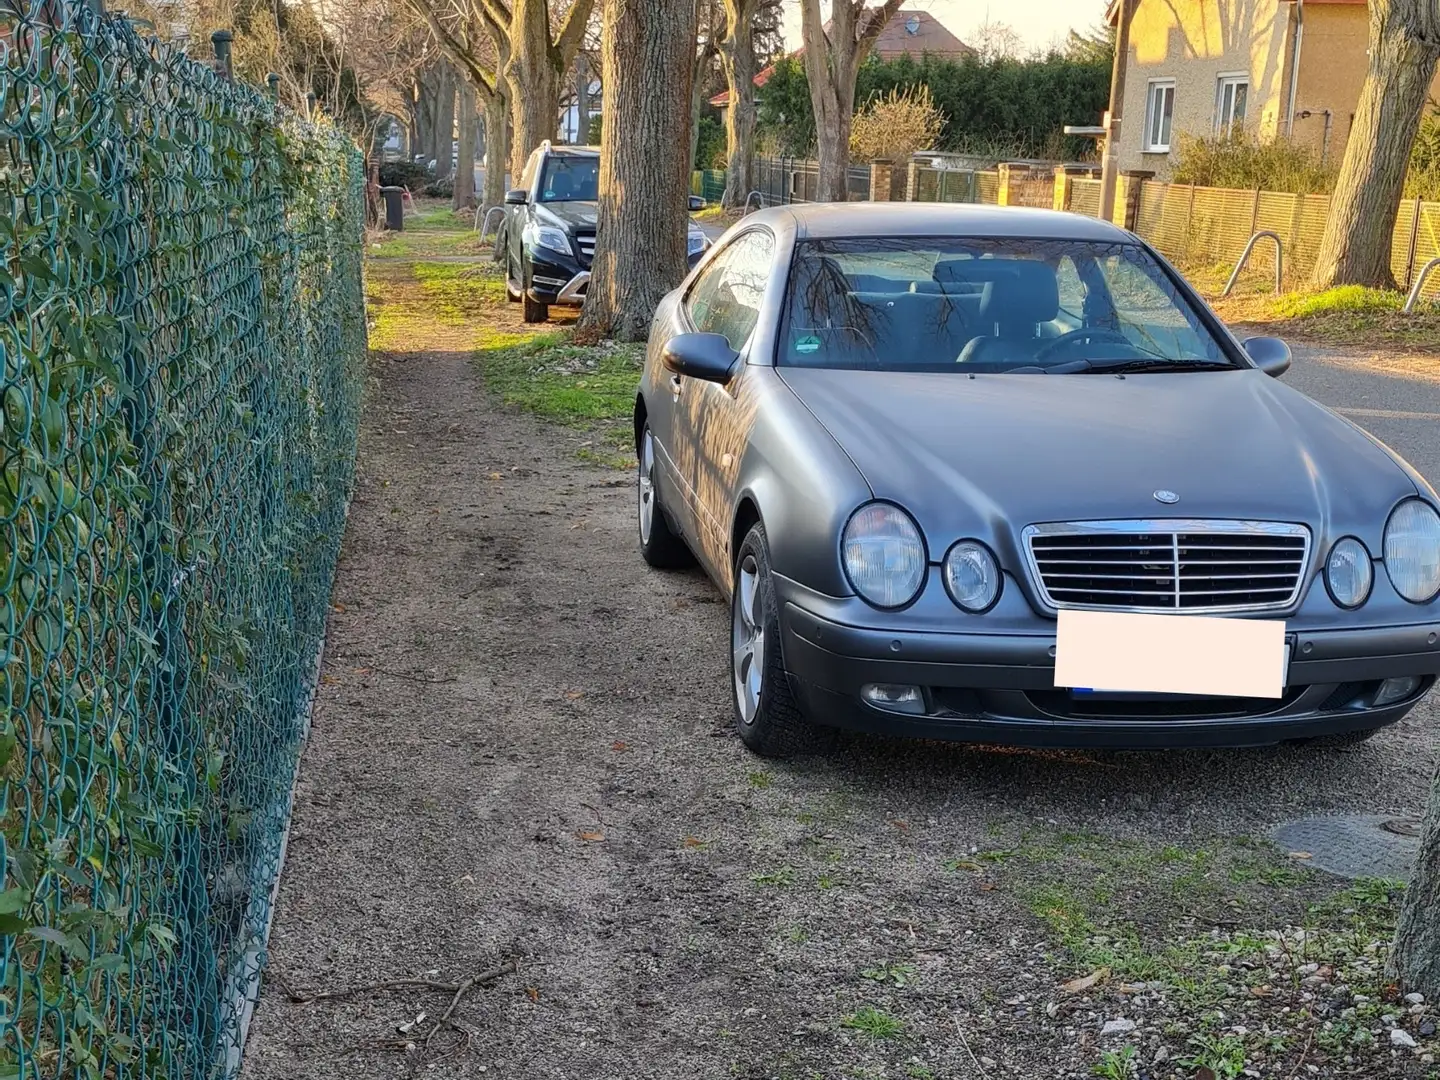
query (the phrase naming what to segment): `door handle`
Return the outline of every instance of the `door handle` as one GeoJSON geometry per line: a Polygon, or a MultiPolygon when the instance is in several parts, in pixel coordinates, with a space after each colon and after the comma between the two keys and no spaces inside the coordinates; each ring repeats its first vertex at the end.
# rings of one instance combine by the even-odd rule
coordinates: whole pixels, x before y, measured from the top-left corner
{"type": "Polygon", "coordinates": [[[682,380],[680,375],[673,373],[670,377],[670,386],[672,393],[677,396],[681,394],[682,388],[682,380]]]}

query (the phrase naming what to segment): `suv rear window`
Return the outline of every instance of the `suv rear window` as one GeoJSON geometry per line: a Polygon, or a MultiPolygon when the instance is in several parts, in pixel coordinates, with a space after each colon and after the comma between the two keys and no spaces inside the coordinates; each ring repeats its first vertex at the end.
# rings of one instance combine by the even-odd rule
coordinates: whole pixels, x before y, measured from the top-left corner
{"type": "Polygon", "coordinates": [[[598,201],[598,157],[591,155],[552,155],[546,160],[539,196],[540,202],[577,201],[598,201]]]}

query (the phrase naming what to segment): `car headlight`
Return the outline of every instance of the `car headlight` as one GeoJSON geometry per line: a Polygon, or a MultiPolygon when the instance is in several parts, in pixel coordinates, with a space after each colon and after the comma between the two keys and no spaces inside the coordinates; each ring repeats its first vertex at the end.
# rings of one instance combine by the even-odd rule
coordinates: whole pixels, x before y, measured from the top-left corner
{"type": "Polygon", "coordinates": [[[1373,582],[1373,567],[1370,554],[1362,542],[1352,537],[1345,537],[1335,543],[1331,549],[1325,568],[1325,579],[1332,598],[1339,606],[1350,609],[1357,608],[1363,604],[1369,596],[1373,582]]]}
{"type": "Polygon", "coordinates": [[[709,246],[709,239],[702,233],[693,231],[688,234],[687,247],[687,255],[693,255],[709,246]]]}
{"type": "Polygon", "coordinates": [[[522,232],[522,238],[527,246],[543,248],[567,255],[571,254],[570,244],[563,231],[556,227],[527,223],[522,232]]]}
{"type": "Polygon", "coordinates": [[[1411,602],[1424,603],[1433,599],[1440,590],[1440,516],[1425,500],[1408,499],[1394,510],[1387,524],[1384,537],[1384,560],[1391,582],[1400,595],[1411,602]]]}
{"type": "Polygon", "coordinates": [[[974,540],[962,540],[952,546],[944,561],[944,580],[947,591],[956,605],[970,613],[981,614],[989,610],[998,600],[1002,578],[996,559],[986,546],[974,540]]]}
{"type": "Polygon", "coordinates": [[[874,502],[864,505],[851,516],[842,533],[843,563],[851,584],[862,598],[876,607],[895,608],[908,604],[918,593],[924,582],[927,560],[925,546],[917,526],[905,511],[893,504],[874,502]]]}

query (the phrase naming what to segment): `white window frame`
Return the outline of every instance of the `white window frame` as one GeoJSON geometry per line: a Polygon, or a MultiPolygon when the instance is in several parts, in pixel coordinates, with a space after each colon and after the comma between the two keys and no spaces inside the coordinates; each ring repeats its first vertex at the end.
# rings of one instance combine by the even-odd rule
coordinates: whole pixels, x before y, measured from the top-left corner
{"type": "Polygon", "coordinates": [[[1168,153],[1171,148],[1171,139],[1173,135],[1176,83],[1175,78],[1156,78],[1148,80],[1142,150],[1147,153],[1168,153]],[[1157,114],[1157,91],[1169,90],[1170,116],[1169,132],[1163,131],[1163,120],[1160,136],[1163,140],[1152,138],[1156,126],[1157,114]]]}
{"type": "Polygon", "coordinates": [[[1217,75],[1214,129],[1216,134],[1227,135],[1235,130],[1234,106],[1235,94],[1232,89],[1231,102],[1231,115],[1228,121],[1224,117],[1224,101],[1226,88],[1245,87],[1247,101],[1246,116],[1241,118],[1240,124],[1242,130],[1248,115],[1250,80],[1249,72],[1223,72],[1217,75]]]}

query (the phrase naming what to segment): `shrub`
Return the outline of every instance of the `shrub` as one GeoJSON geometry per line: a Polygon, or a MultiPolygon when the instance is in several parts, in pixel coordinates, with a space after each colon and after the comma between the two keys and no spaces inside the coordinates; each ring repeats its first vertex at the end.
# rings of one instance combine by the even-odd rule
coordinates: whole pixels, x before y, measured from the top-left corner
{"type": "Polygon", "coordinates": [[[917,151],[934,148],[945,123],[945,117],[935,105],[928,86],[920,86],[892,89],[888,95],[874,97],[853,119],[850,147],[852,157],[856,162],[889,161],[904,161],[917,151]]]}
{"type": "Polygon", "coordinates": [[[1182,133],[1179,137],[1179,150],[1173,176],[1178,183],[1215,187],[1253,189],[1304,194],[1327,193],[1333,188],[1335,168],[1321,163],[1315,151],[1280,139],[1263,141],[1248,133],[1237,133],[1231,136],[1195,136],[1182,133]]]}
{"type": "Polygon", "coordinates": [[[1431,200],[1440,199],[1440,116],[1432,114],[1422,119],[1415,143],[1412,148],[1404,197],[1431,200]]]}
{"type": "Polygon", "coordinates": [[[427,197],[438,198],[452,198],[454,193],[453,184],[453,178],[448,178],[441,180],[432,180],[421,189],[420,194],[427,197]]]}
{"type": "Polygon", "coordinates": [[[392,161],[382,163],[379,170],[379,181],[382,186],[399,186],[408,188],[413,192],[429,182],[431,178],[427,170],[419,164],[406,161],[392,161]]]}

